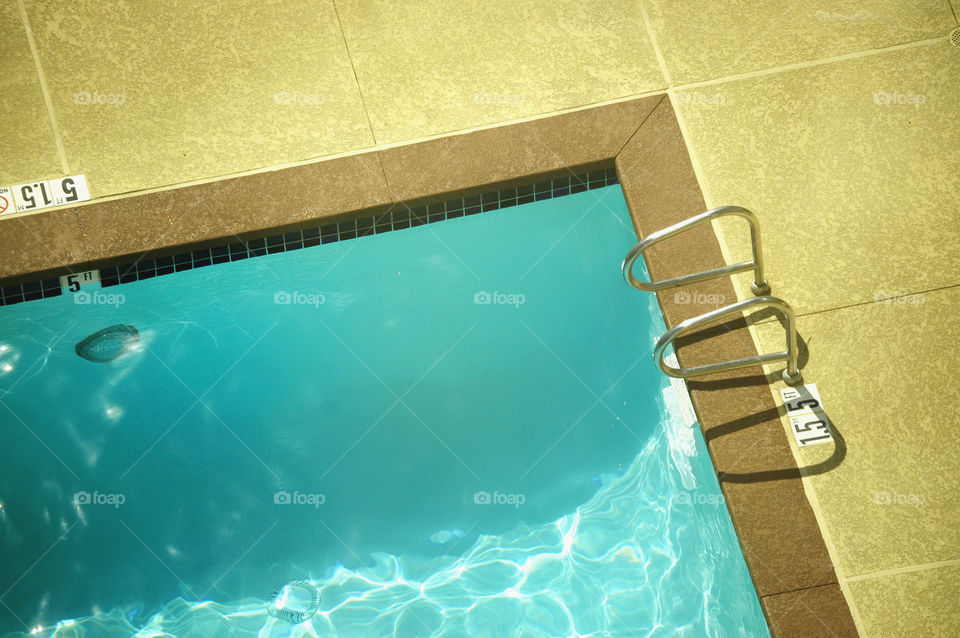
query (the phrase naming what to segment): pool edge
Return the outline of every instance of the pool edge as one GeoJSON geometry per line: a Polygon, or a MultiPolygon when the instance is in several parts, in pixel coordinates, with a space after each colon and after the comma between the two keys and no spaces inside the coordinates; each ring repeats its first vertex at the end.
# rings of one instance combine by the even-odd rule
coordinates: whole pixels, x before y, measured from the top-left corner
{"type": "MultiPolygon", "coordinates": [[[[638,238],[706,209],[676,117],[665,93],[555,116],[266,172],[84,205],[58,208],[0,221],[0,285],[44,273],[82,270],[139,253],[188,246],[321,220],[338,220],[407,203],[423,204],[448,197],[451,192],[465,194],[538,176],[561,175],[592,167],[615,165],[638,238]]],[[[687,383],[755,587],[773,636],[810,636],[822,624],[826,635],[858,635],[810,503],[763,370],[757,366],[687,383]],[[816,602],[814,611],[803,599],[816,602]]],[[[721,249],[711,226],[702,226],[685,235],[681,246],[668,242],[651,251],[647,266],[654,277],[663,278],[723,264],[721,249]]],[[[707,341],[684,342],[677,350],[681,362],[729,359],[757,353],[745,321],[707,341]]],[[[726,278],[657,294],[667,327],[710,308],[696,303],[682,303],[677,293],[687,292],[690,299],[737,299],[731,280],[726,278]]]]}
{"type": "MultiPolygon", "coordinates": [[[[804,490],[802,476],[781,423],[781,415],[770,391],[771,378],[758,366],[691,380],[687,384],[736,532],[771,631],[776,638],[791,636],[857,636],[856,626],[842,591],[815,515],[804,490]]],[[[647,119],[614,161],[639,238],[707,209],[677,120],[669,102],[664,100],[647,119]]],[[[685,233],[682,240],[660,244],[648,252],[647,265],[652,278],[661,279],[713,268],[725,263],[717,236],[710,225],[701,225],[685,233]]],[[[667,327],[738,299],[730,277],[657,293],[667,327]]],[[[730,330],[715,330],[709,340],[686,340],[676,351],[681,364],[690,365],[750,356],[757,352],[746,321],[738,320],[724,325],[730,330]]]]}

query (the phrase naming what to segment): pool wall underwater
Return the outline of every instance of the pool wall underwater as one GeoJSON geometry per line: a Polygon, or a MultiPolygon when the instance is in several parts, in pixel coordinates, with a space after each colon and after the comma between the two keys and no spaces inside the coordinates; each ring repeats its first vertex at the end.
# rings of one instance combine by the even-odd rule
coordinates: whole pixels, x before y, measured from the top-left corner
{"type": "MultiPolygon", "coordinates": [[[[105,201],[0,222],[0,275],[3,288],[58,276],[66,272],[120,265],[140,257],[175,255],[187,247],[201,248],[223,243],[223,238],[255,239],[310,226],[431,204],[505,188],[615,167],[639,237],[704,210],[704,203],[668,98],[661,94],[518,124],[186,188],[105,201]]],[[[776,636],[803,635],[802,627],[850,624],[848,611],[808,502],[762,370],[746,369],[726,379],[691,382],[689,388],[717,475],[771,631],[776,636]],[[799,599],[814,595],[819,605],[816,615],[799,599]],[[804,543],[789,542],[786,538],[804,538],[804,543]]],[[[650,253],[647,265],[653,277],[664,278],[723,264],[716,238],[708,227],[688,234],[678,245],[665,244],[650,253]]],[[[731,330],[707,341],[680,344],[678,355],[683,364],[750,355],[754,347],[744,327],[731,330]]],[[[657,295],[667,327],[710,308],[675,302],[674,292],[721,294],[728,300],[737,298],[729,280],[718,281],[657,295]]]]}
{"type": "Polygon", "coordinates": [[[408,230],[225,264],[103,289],[119,303],[76,304],[69,295],[10,308],[8,354],[41,362],[4,395],[7,404],[32,429],[4,451],[3,465],[17,470],[4,480],[8,565],[27,574],[4,598],[32,626],[50,627],[72,612],[51,635],[178,635],[482,636],[633,635],[766,635],[765,623],[696,423],[683,420],[674,387],[652,366],[652,339],[664,329],[652,299],[634,294],[605,262],[633,237],[618,185],[408,230]],[[104,364],[78,358],[70,345],[99,326],[119,319],[138,330],[134,350],[104,364]],[[318,591],[319,612],[296,626],[268,617],[266,601],[271,591],[288,581],[309,581],[318,591]],[[68,410],[36,403],[36,396],[55,396],[68,410]],[[63,587],[65,572],[86,586],[63,587]],[[83,618],[102,605],[104,614],[83,618]]]}

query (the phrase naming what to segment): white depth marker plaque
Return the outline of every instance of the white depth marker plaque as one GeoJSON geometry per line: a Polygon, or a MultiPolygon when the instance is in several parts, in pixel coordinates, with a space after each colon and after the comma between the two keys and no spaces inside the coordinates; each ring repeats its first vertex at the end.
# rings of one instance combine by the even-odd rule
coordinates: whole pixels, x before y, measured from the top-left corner
{"type": "Polygon", "coordinates": [[[830,442],[834,440],[828,418],[823,409],[819,393],[816,384],[807,384],[802,386],[786,388],[780,390],[787,416],[797,444],[800,447],[830,442]]]}

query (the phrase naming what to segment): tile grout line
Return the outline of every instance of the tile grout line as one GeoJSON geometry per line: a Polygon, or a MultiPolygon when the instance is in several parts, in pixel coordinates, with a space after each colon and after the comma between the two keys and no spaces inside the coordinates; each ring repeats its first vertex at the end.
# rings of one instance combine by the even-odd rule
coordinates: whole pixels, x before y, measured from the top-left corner
{"type": "Polygon", "coordinates": [[[787,594],[802,592],[825,587],[828,587],[839,584],[835,581],[799,587],[771,593],[760,596],[758,595],[759,598],[768,598],[780,596],[787,594]]]}
{"type": "Polygon", "coordinates": [[[352,58],[339,14],[338,8],[336,4],[336,0],[330,0],[334,10],[341,36],[355,80],[358,91],[371,134],[375,146],[379,145],[378,144],[372,122],[363,94],[356,68],[352,58]]]}
{"type": "MultiPolygon", "coordinates": [[[[86,251],[88,247],[88,239],[82,221],[79,210],[74,209],[74,214],[78,228],[83,252],[84,263],[90,263],[86,261],[88,255],[86,251]]],[[[84,270],[90,270],[85,265],[84,270]]]]}
{"type": "MultiPolygon", "coordinates": [[[[566,107],[552,111],[532,114],[512,119],[458,129],[429,134],[414,138],[380,144],[356,151],[347,151],[342,154],[349,154],[366,150],[384,150],[411,145],[417,143],[452,137],[474,132],[494,129],[512,125],[527,123],[582,111],[640,99],[665,93],[664,88],[660,88],[579,105],[566,107]]],[[[324,157],[305,160],[299,162],[304,164],[322,160],[324,157]]]]}
{"type": "Polygon", "coordinates": [[[772,67],[758,71],[750,71],[708,80],[703,80],[686,84],[679,84],[673,88],[682,89],[688,89],[721,84],[781,73],[852,60],[918,47],[931,45],[948,40],[950,35],[943,35],[932,38],[899,44],[862,51],[856,51],[826,58],[820,58],[772,67]]]}
{"type": "MultiPolygon", "coordinates": [[[[819,309],[803,313],[797,313],[796,319],[815,316],[836,311],[877,304],[878,305],[891,305],[893,302],[888,299],[888,303],[883,303],[882,301],[870,300],[852,303],[850,304],[819,309]]],[[[960,286],[960,282],[953,284],[947,284],[942,286],[910,292],[906,292],[902,294],[898,293],[892,297],[913,297],[948,290],[960,286]]]]}
{"type": "Polygon", "coordinates": [[[646,122],[661,104],[663,99],[667,99],[667,95],[665,93],[659,102],[647,113],[639,123],[634,132],[629,135],[627,139],[619,149],[613,154],[614,162],[616,159],[631,142],[646,122]]]}
{"type": "MultiPolygon", "coordinates": [[[[644,1],[640,0],[641,14],[647,34],[658,60],[662,73],[667,84],[666,95],[665,99],[670,100],[683,139],[687,149],[696,178],[705,202],[709,201],[702,167],[697,156],[692,147],[690,136],[684,119],[679,109],[672,105],[672,81],[665,60],[662,55],[659,44],[650,24],[644,1]]],[[[727,254],[723,252],[723,257],[727,261],[727,254]]]]}
{"type": "Polygon", "coordinates": [[[907,573],[914,573],[924,571],[929,571],[946,567],[956,566],[960,566],[960,558],[943,561],[911,565],[853,576],[846,578],[847,582],[858,582],[907,573]]]}
{"type": "MultiPolygon", "coordinates": [[[[711,210],[713,199],[708,187],[703,167],[693,145],[692,137],[685,118],[679,105],[673,105],[676,120],[686,147],[695,176],[706,206],[706,210],[711,210]]],[[[727,245],[718,231],[715,221],[711,221],[719,242],[723,259],[728,263],[732,263],[727,245]]],[[[668,92],[668,99],[672,99],[674,88],[670,88],[668,92]]]]}
{"type": "MultiPolygon", "coordinates": [[[[840,560],[840,553],[833,540],[832,535],[828,527],[814,487],[810,478],[800,470],[801,476],[801,484],[817,523],[826,549],[833,566],[837,581],[849,609],[857,631],[862,636],[867,636],[859,610],[850,588],[840,560]]],[[[785,414],[778,416],[789,448],[798,469],[802,468],[804,462],[800,455],[798,448],[791,444],[788,434],[789,427],[787,423],[787,418],[785,414]]],[[[755,324],[748,324],[747,329],[754,343],[757,352],[761,354],[763,350],[755,324]]],[[[769,383],[768,387],[775,406],[780,407],[782,400],[779,396],[774,383],[769,383]]],[[[763,365],[764,372],[770,374],[773,370],[773,365],[763,365]]],[[[741,298],[740,290],[735,286],[735,293],[741,298]]],[[[724,254],[724,259],[729,262],[728,256],[724,254]]],[[[719,229],[717,233],[719,240],[720,234],[719,229]]],[[[725,245],[723,240],[720,244],[725,245]]]]}
{"type": "Polygon", "coordinates": [[[644,0],[639,0],[639,6],[641,14],[641,18],[644,24],[645,30],[659,64],[661,72],[668,88],[672,85],[672,80],[665,60],[652,27],[646,8],[644,0]]]}
{"type": "MultiPolygon", "coordinates": [[[[796,319],[807,318],[847,309],[876,305],[892,305],[893,302],[886,303],[879,301],[868,300],[844,305],[836,306],[813,310],[801,313],[795,313],[796,319]]],[[[893,297],[913,297],[950,290],[954,288],[960,287],[960,282],[953,284],[948,284],[938,287],[913,291],[895,295],[893,297]]],[[[778,320],[774,317],[769,317],[749,324],[755,326],[770,324],[778,320]]],[[[742,297],[740,290],[735,287],[738,297],[738,301],[748,297],[742,297]]],[[[727,264],[733,263],[727,255],[724,255],[724,259],[727,264]]]]}
{"type": "Polygon", "coordinates": [[[804,61],[765,69],[683,84],[679,84],[672,88],[683,89],[695,88],[738,81],[780,73],[836,63],[885,53],[934,44],[948,40],[949,36],[945,35],[936,37],[894,45],[812,60],[804,61]]]}
{"type": "Polygon", "coordinates": [[[52,102],[34,38],[25,6],[23,0],[17,0],[18,8],[35,66],[41,91],[54,137],[55,144],[63,173],[69,175],[70,171],[61,134],[54,111],[52,102]]]}

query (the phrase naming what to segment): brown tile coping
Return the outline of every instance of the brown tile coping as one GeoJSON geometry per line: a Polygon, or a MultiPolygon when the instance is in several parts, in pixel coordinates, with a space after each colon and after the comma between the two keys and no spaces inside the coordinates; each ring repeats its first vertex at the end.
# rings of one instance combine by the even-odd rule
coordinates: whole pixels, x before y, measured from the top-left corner
{"type": "MultiPolygon", "coordinates": [[[[414,206],[615,164],[638,237],[706,210],[671,104],[662,94],[522,123],[269,172],[0,221],[0,285],[75,270],[111,265],[143,253],[158,254],[229,242],[229,237],[258,237],[308,225],[376,214],[401,205],[414,206]]],[[[762,369],[755,367],[701,378],[687,383],[744,554],[771,631],[777,637],[820,635],[852,636],[857,633],[829,557],[762,369]]],[[[645,259],[652,278],[659,279],[719,266],[724,261],[713,229],[705,224],[653,248],[645,259]]],[[[677,355],[684,366],[757,354],[742,318],[678,343],[677,355]]],[[[736,295],[729,277],[657,294],[667,327],[717,306],[703,300],[734,302],[736,295]]]]}
{"type": "Polygon", "coordinates": [[[486,184],[507,183],[520,177],[543,174],[569,175],[569,167],[590,167],[611,162],[641,124],[665,96],[657,95],[594,109],[590,109],[538,120],[393,148],[381,152],[386,181],[398,200],[416,202],[439,194],[481,188],[486,184]]]}
{"type": "MultiPolygon", "coordinates": [[[[802,621],[801,612],[819,618],[823,626],[836,627],[843,634],[854,625],[813,512],[804,493],[800,475],[762,368],[757,367],[700,377],[687,383],[730,514],[772,633],[777,637],[811,635],[802,621]],[[796,607],[767,601],[817,587],[816,606],[796,607]]],[[[618,174],[639,237],[706,210],[673,110],[667,101],[659,105],[616,158],[618,174]]],[[[663,279],[723,265],[724,261],[712,226],[705,224],[652,248],[647,259],[648,272],[653,279],[663,279]]],[[[757,354],[743,318],[723,324],[703,338],[680,340],[677,350],[678,361],[685,367],[757,354]]],[[[732,283],[728,277],[657,293],[667,327],[737,299],[732,283]],[[696,303],[696,299],[715,299],[717,303],[696,303]]]]}
{"type": "Polygon", "coordinates": [[[25,216],[0,220],[0,279],[14,275],[33,273],[32,279],[42,278],[36,275],[67,265],[80,264],[86,260],[82,233],[75,209],[66,208],[25,216]]]}
{"type": "Polygon", "coordinates": [[[772,633],[776,636],[803,636],[807,638],[845,638],[856,637],[858,633],[847,608],[838,584],[831,584],[788,592],[764,597],[761,602],[771,627],[772,633]]]}

